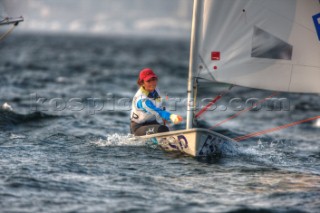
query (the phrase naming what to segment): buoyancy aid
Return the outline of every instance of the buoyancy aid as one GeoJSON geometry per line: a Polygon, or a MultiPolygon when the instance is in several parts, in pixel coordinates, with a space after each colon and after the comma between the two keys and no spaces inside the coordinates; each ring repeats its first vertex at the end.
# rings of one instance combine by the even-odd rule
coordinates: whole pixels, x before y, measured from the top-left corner
{"type": "Polygon", "coordinates": [[[170,117],[171,113],[161,109],[162,107],[162,100],[158,88],[154,89],[156,90],[152,92],[147,91],[142,87],[141,86],[133,98],[132,104],[131,117],[131,121],[140,124],[156,121],[158,118],[162,118],[166,120],[170,120],[170,117]]]}

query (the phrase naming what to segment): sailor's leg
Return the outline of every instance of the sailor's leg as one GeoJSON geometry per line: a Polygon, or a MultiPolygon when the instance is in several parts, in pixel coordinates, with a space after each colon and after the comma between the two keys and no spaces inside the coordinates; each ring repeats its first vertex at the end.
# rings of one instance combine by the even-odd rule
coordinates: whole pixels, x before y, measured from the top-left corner
{"type": "Polygon", "coordinates": [[[168,132],[169,130],[170,129],[166,126],[158,124],[152,124],[154,125],[150,125],[142,126],[138,128],[134,131],[134,135],[137,136],[143,136],[145,135],[159,133],[164,132],[168,132]]]}

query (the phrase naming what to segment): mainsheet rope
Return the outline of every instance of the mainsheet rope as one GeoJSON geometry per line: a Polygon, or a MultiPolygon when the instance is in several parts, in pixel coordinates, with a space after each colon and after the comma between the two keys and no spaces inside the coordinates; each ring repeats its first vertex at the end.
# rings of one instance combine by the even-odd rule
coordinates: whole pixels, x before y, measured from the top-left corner
{"type": "Polygon", "coordinates": [[[317,116],[302,120],[287,124],[273,128],[272,128],[265,130],[248,134],[247,135],[241,136],[234,138],[233,139],[238,142],[241,141],[254,137],[255,137],[269,133],[277,131],[291,127],[299,124],[315,120],[320,119],[320,115],[318,116],[317,116]]]}
{"type": "MultiPolygon", "coordinates": [[[[261,131],[256,132],[241,136],[234,138],[233,139],[238,142],[241,141],[254,137],[260,136],[266,134],[284,129],[294,126],[304,123],[319,119],[320,119],[320,115],[318,116],[317,116],[305,119],[287,124],[280,126],[261,131]]],[[[269,96],[263,99],[256,103],[252,106],[241,111],[226,119],[211,127],[210,129],[212,129],[221,125],[226,122],[231,120],[237,117],[242,114],[242,113],[247,112],[252,109],[258,105],[263,103],[269,99],[279,94],[278,92],[274,92],[269,96]]],[[[208,108],[217,101],[223,96],[219,95],[211,102],[208,104],[212,104],[211,105],[206,107],[207,108],[208,108]]],[[[201,114],[207,110],[202,110],[203,112],[200,114],[201,111],[198,114],[202,115],[201,114]]]]}
{"type": "Polygon", "coordinates": [[[269,96],[252,105],[252,106],[245,109],[239,112],[224,120],[209,128],[210,130],[215,128],[235,118],[239,116],[243,113],[247,112],[252,109],[258,105],[263,103],[269,99],[279,94],[279,92],[275,92],[273,93],[269,96]]]}
{"type": "Polygon", "coordinates": [[[231,90],[234,85],[232,85],[228,88],[229,89],[222,92],[211,101],[201,110],[195,115],[196,120],[198,118],[205,112],[214,104],[219,100],[226,94],[231,90]]]}

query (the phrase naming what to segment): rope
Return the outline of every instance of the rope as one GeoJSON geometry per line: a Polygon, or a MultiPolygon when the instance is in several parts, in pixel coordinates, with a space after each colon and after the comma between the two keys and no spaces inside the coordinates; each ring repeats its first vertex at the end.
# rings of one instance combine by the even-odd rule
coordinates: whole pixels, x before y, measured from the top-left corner
{"type": "Polygon", "coordinates": [[[6,36],[10,34],[17,25],[18,24],[14,24],[9,30],[0,37],[0,41],[4,39],[6,36]]]}
{"type": "Polygon", "coordinates": [[[254,104],[254,105],[241,111],[226,119],[213,126],[210,128],[208,129],[212,129],[221,125],[226,122],[235,118],[242,114],[242,113],[247,112],[255,107],[260,104],[261,104],[271,98],[279,94],[277,93],[279,92],[274,92],[274,93],[267,97],[254,104]]]}
{"type": "Polygon", "coordinates": [[[233,139],[238,142],[243,140],[258,136],[262,135],[276,131],[278,131],[287,128],[303,123],[308,122],[314,120],[320,119],[320,116],[316,116],[314,117],[298,121],[284,125],[269,129],[257,132],[252,133],[242,136],[241,136],[234,138],[233,139]]]}
{"type": "Polygon", "coordinates": [[[223,91],[222,93],[217,96],[211,101],[201,110],[195,115],[196,120],[198,118],[205,112],[214,104],[219,100],[226,94],[230,91],[233,86],[232,84],[228,89],[228,90],[223,91]]]}

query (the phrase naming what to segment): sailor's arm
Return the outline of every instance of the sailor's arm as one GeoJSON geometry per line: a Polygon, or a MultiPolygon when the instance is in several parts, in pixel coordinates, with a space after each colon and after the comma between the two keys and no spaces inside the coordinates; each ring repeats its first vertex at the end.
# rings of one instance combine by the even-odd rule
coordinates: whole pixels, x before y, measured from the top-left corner
{"type": "Polygon", "coordinates": [[[138,101],[137,104],[138,109],[141,109],[151,113],[152,114],[156,116],[172,122],[175,124],[179,123],[183,120],[181,116],[174,114],[156,107],[153,103],[153,102],[148,99],[142,99],[138,101]]]}

